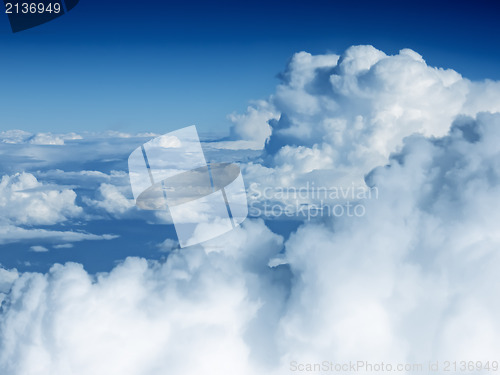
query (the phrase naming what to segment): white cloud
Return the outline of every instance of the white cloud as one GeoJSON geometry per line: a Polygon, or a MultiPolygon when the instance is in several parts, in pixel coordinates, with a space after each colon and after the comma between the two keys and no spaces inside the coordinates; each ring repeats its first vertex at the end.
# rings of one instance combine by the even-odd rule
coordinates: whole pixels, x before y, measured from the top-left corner
{"type": "Polygon", "coordinates": [[[279,113],[276,111],[271,103],[264,101],[258,101],[252,106],[248,106],[246,114],[238,114],[234,113],[227,117],[234,123],[231,129],[231,137],[240,141],[230,141],[222,142],[221,147],[232,149],[242,148],[255,149],[262,149],[269,138],[271,134],[271,127],[268,121],[275,120],[279,118],[279,113]]]}
{"type": "Polygon", "coordinates": [[[6,130],[8,131],[4,131],[0,132],[0,140],[2,143],[15,144],[22,143],[24,142],[32,136],[32,134],[28,132],[20,130],[6,130]]]}
{"type": "Polygon", "coordinates": [[[123,138],[101,135],[86,135],[84,140],[77,135],[70,133],[66,134],[49,135],[46,142],[29,143],[30,137],[25,141],[16,143],[0,149],[0,172],[12,174],[22,170],[32,172],[53,169],[63,170],[69,172],[78,172],[92,168],[102,169],[103,165],[111,168],[105,170],[118,170],[124,168],[123,162],[134,149],[144,143],[144,138],[135,137],[123,138]],[[60,143],[54,137],[64,140],[65,144],[50,146],[51,142],[60,143]],[[65,142],[71,138],[72,142],[65,142]]]}
{"type": "MultiPolygon", "coordinates": [[[[0,217],[0,245],[22,241],[38,239],[53,242],[71,242],[87,240],[108,240],[118,237],[110,234],[96,235],[80,231],[68,230],[54,230],[36,227],[41,226],[72,223],[71,221],[85,217],[90,218],[76,202],[77,195],[73,189],[68,187],[39,181],[33,174],[24,172],[11,175],[3,175],[0,181],[0,209],[2,213],[0,217]]],[[[123,174],[113,172],[109,175],[101,174],[109,180],[118,181],[123,180],[123,174]]],[[[62,171],[53,171],[49,178],[64,175],[62,171]]],[[[88,173],[79,173],[78,178],[87,178],[88,173]]],[[[41,251],[41,246],[33,246],[31,251],[41,251]]],[[[75,178],[74,174],[70,173],[67,178],[75,178]]],[[[96,177],[96,173],[90,173],[90,177],[96,177]]],[[[109,195],[113,198],[112,191],[109,195]]],[[[119,209],[115,207],[115,211],[119,209]]]]}
{"type": "Polygon", "coordinates": [[[19,275],[17,271],[15,270],[7,270],[1,267],[0,268],[0,292],[4,293],[8,292],[13,282],[17,279],[19,275]]]}
{"type": "Polygon", "coordinates": [[[179,248],[179,245],[177,241],[176,241],[172,239],[168,238],[167,239],[162,242],[162,243],[158,245],[158,247],[161,252],[169,252],[177,248],[179,248]]]}
{"type": "Polygon", "coordinates": [[[73,248],[74,246],[73,244],[69,243],[68,244],[64,244],[54,245],[53,248],[58,249],[64,249],[73,248]]]}
{"type": "Polygon", "coordinates": [[[95,200],[87,198],[83,201],[88,205],[102,209],[116,217],[121,217],[135,207],[135,202],[133,198],[127,198],[125,194],[131,195],[130,186],[117,186],[106,183],[102,183],[99,187],[97,192],[100,199],[95,200]]]}
{"type": "Polygon", "coordinates": [[[500,194],[500,160],[496,145],[500,138],[500,115],[480,114],[477,120],[463,119],[452,128],[451,135],[442,139],[431,140],[418,136],[407,139],[401,153],[394,155],[388,166],[375,169],[367,179],[380,188],[380,199],[366,202],[367,216],[354,219],[344,217],[327,223],[303,226],[287,243],[287,258],[294,274],[302,280],[294,286],[290,307],[280,324],[290,349],[285,359],[334,357],[348,359],[424,361],[434,359],[475,357],[479,360],[491,359],[500,349],[500,325],[497,318],[500,312],[500,303],[493,297],[500,292],[500,279],[496,270],[500,265],[499,247],[500,239],[496,226],[500,219],[497,198],[500,194]]]}
{"type": "Polygon", "coordinates": [[[36,228],[32,228],[28,229],[19,227],[12,225],[0,225],[0,245],[22,241],[31,240],[43,240],[55,242],[76,242],[88,240],[111,240],[117,238],[117,235],[109,234],[99,235],[78,231],[68,231],[52,230],[36,228]]]}
{"type": "Polygon", "coordinates": [[[153,138],[158,136],[161,135],[153,132],[141,132],[134,134],[124,132],[109,130],[102,133],[96,133],[92,134],[93,136],[102,137],[102,136],[112,138],[132,138],[136,137],[141,138],[153,138]]]}
{"type": "Polygon", "coordinates": [[[128,188],[130,182],[128,174],[126,171],[121,171],[113,170],[108,173],[104,173],[96,170],[88,170],[72,171],[57,169],[49,169],[47,170],[38,171],[34,174],[39,178],[45,180],[55,181],[59,184],[72,184],[73,186],[91,189],[98,189],[102,183],[106,183],[128,188]]]}
{"type": "MultiPolygon", "coordinates": [[[[47,275],[25,273],[15,281],[0,319],[0,368],[4,374],[22,373],[27,374],[101,374],[114,373],[143,375],[162,373],[190,374],[194,373],[233,374],[253,374],[256,370],[249,366],[250,351],[243,337],[248,323],[255,315],[260,302],[249,296],[246,277],[256,278],[238,265],[240,256],[236,250],[231,258],[216,252],[208,253],[197,247],[171,254],[164,265],[131,257],[108,274],[100,274],[95,281],[78,264],[55,265],[47,275]]],[[[260,221],[238,230],[247,240],[238,242],[237,248],[242,246],[257,249],[264,245],[267,252],[280,243],[260,221]]],[[[246,253],[244,262],[252,262],[251,255],[246,253]]]]}
{"type": "Polygon", "coordinates": [[[13,283],[19,277],[19,273],[15,269],[11,270],[4,269],[0,264],[0,305],[1,305],[6,296],[9,292],[13,283]]]}
{"type": "Polygon", "coordinates": [[[2,216],[0,220],[15,224],[32,225],[40,224],[49,225],[63,222],[71,218],[79,217],[82,213],[82,208],[75,204],[76,194],[73,190],[67,189],[52,189],[44,190],[44,184],[38,181],[35,176],[29,173],[18,173],[12,176],[4,175],[0,182],[0,208],[2,211],[2,216]]]}
{"type": "MultiPolygon", "coordinates": [[[[500,115],[476,112],[500,110],[498,82],[471,82],[453,71],[428,67],[421,56],[407,49],[391,57],[369,46],[351,47],[344,55],[313,56],[304,52],[295,55],[268,107],[279,112],[280,120],[250,112],[258,121],[258,136],[248,140],[262,142],[270,123],[273,133],[267,146],[266,165],[250,163],[244,167],[248,179],[272,188],[306,182],[337,185],[347,180],[378,187],[377,199],[364,200],[366,214],[359,217],[323,217],[303,224],[284,245],[282,237],[272,233],[261,220],[246,220],[241,227],[199,246],[178,250],[170,239],[159,246],[171,250],[164,264],[131,257],[109,273],[91,276],[78,264],[56,265],[46,274],[0,271],[0,293],[4,293],[0,324],[0,372],[7,374],[191,374],[289,374],[289,361],[309,362],[363,360],[375,362],[421,362],[456,359],[493,360],[500,350],[499,254],[500,190],[500,115]]],[[[86,233],[34,231],[6,225],[0,228],[0,243],[13,237],[45,236],[63,243],[98,237],[86,233]]],[[[131,203],[122,188],[104,182],[98,206],[120,216],[131,203]]],[[[247,137],[248,123],[242,117],[238,136],[247,137]]],[[[8,195],[16,191],[9,176],[4,188],[8,195]]],[[[19,220],[13,212],[8,220],[19,220]]]]}
{"type": "Polygon", "coordinates": [[[48,252],[48,249],[46,247],[38,245],[34,245],[36,246],[31,246],[30,249],[31,251],[36,252],[48,252]]]}
{"type": "MultiPolygon", "coordinates": [[[[461,114],[474,116],[481,111],[499,111],[500,82],[472,82],[451,69],[436,68],[428,65],[420,55],[410,49],[402,49],[398,55],[389,56],[371,46],[355,46],[350,48],[341,56],[331,54],[314,56],[305,52],[295,54],[282,77],[282,82],[267,103],[279,116],[279,120],[269,122],[272,126],[272,134],[266,147],[266,167],[272,168],[272,174],[261,165],[252,165],[245,167],[246,180],[274,186],[304,185],[308,181],[317,181],[324,185],[338,185],[363,184],[363,176],[376,166],[385,163],[389,155],[400,148],[405,137],[417,133],[427,136],[442,136],[447,133],[454,119],[461,114]]],[[[257,113],[262,106],[253,108],[257,113]]]]}
{"type": "Polygon", "coordinates": [[[43,145],[64,145],[64,139],[56,135],[54,135],[50,133],[39,133],[34,136],[34,137],[28,142],[32,144],[43,145]]]}
{"type": "Polygon", "coordinates": [[[74,133],[59,134],[45,133],[39,133],[33,134],[25,131],[19,130],[9,130],[7,131],[0,132],[0,142],[12,144],[19,144],[26,143],[40,145],[64,145],[64,140],[78,140],[83,139],[81,135],[74,133]]]}

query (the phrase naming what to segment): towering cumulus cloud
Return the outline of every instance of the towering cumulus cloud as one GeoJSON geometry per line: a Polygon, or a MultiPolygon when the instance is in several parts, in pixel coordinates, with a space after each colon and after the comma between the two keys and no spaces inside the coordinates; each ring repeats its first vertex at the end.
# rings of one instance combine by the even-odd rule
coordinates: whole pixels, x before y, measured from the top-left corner
{"type": "MultiPolygon", "coordinates": [[[[263,374],[289,374],[327,362],[365,361],[371,364],[423,364],[424,374],[429,361],[496,361],[500,352],[500,274],[500,233],[497,228],[500,217],[500,112],[500,82],[472,82],[454,71],[429,67],[418,53],[406,49],[390,57],[370,46],[356,46],[341,55],[314,56],[304,52],[294,55],[274,95],[240,115],[234,115],[233,145],[260,145],[263,157],[243,165],[247,181],[274,188],[307,182],[338,185],[349,182],[378,189],[377,199],[366,200],[363,216],[325,216],[303,222],[287,240],[271,231],[262,219],[247,219],[241,227],[208,242],[181,250],[170,250],[164,263],[131,257],[106,274],[90,275],[78,264],[55,265],[45,274],[0,270],[0,373],[10,375],[50,375],[263,374]]],[[[52,221],[80,214],[70,193],[58,197],[71,203],[67,212],[44,197],[44,205],[53,207],[52,221]]],[[[5,203],[12,224],[25,218],[5,203]]],[[[13,194],[9,178],[3,181],[3,195],[13,194]]],[[[118,190],[106,185],[100,191],[114,193],[118,190]]]]}
{"type": "Polygon", "coordinates": [[[282,76],[282,82],[264,107],[261,103],[248,112],[248,122],[240,120],[233,127],[241,133],[248,123],[260,129],[253,134],[262,134],[271,123],[272,133],[267,139],[265,150],[268,156],[266,167],[273,167],[273,178],[269,177],[268,169],[260,165],[249,168],[247,172],[258,181],[268,184],[299,183],[318,179],[332,184],[357,182],[362,183],[363,175],[378,165],[385,164],[390,153],[401,147],[403,138],[414,133],[430,136],[442,136],[446,134],[456,116],[463,114],[472,116],[482,111],[500,112],[498,97],[500,86],[498,82],[472,82],[452,70],[428,66],[419,54],[409,49],[402,49],[398,55],[389,56],[371,46],[355,46],[348,49],[342,56],[332,55],[314,56],[305,52],[295,54],[282,76]],[[280,115],[279,120],[252,122],[251,119],[264,118],[270,108],[280,115]],[[261,111],[263,115],[257,116],[254,111],[261,111]]]}
{"type": "Polygon", "coordinates": [[[420,361],[449,358],[474,358],[480,360],[491,360],[500,349],[498,313],[500,305],[495,297],[500,291],[500,278],[496,270],[500,264],[500,236],[495,227],[499,219],[500,178],[498,144],[500,133],[500,114],[490,115],[482,114],[476,119],[462,118],[453,125],[450,135],[435,140],[416,135],[406,139],[402,151],[392,156],[387,166],[375,168],[366,179],[380,189],[380,199],[367,202],[367,216],[353,220],[338,220],[332,223],[307,225],[299,229],[287,243],[287,257],[294,275],[299,275],[302,281],[292,289],[289,309],[282,321],[283,332],[292,349],[288,354],[289,358],[313,358],[334,356],[338,358],[364,358],[375,361],[379,358],[420,361]]]}

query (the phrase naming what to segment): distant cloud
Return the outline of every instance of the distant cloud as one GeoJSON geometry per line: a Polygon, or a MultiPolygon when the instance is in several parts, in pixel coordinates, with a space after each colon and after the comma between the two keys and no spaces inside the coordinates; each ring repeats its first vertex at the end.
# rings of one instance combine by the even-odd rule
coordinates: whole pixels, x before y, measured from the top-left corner
{"type": "MultiPolygon", "coordinates": [[[[0,181],[0,209],[2,213],[0,217],[0,244],[12,243],[32,239],[43,239],[51,241],[56,240],[70,242],[86,240],[108,240],[117,237],[114,235],[95,235],[83,232],[69,230],[65,231],[48,229],[47,226],[65,223],[69,221],[81,218],[84,214],[83,208],[76,203],[77,194],[72,189],[54,184],[41,183],[33,174],[23,172],[10,176],[5,174],[0,181]],[[44,226],[43,230],[35,226],[44,226]]],[[[32,246],[31,251],[42,251],[42,246],[32,246]]]]}
{"type": "Polygon", "coordinates": [[[66,249],[73,248],[74,246],[73,244],[69,243],[68,244],[64,244],[54,245],[53,248],[58,249],[66,249]]]}
{"type": "Polygon", "coordinates": [[[46,247],[38,245],[34,246],[31,246],[30,249],[31,251],[36,252],[47,252],[49,251],[46,247]]]}
{"type": "Polygon", "coordinates": [[[46,133],[41,133],[33,134],[25,131],[19,130],[10,130],[6,131],[0,132],[0,143],[19,144],[25,143],[41,145],[64,145],[64,140],[75,140],[82,139],[82,136],[75,133],[58,134],[46,133]]]}
{"type": "Polygon", "coordinates": [[[11,225],[0,225],[0,245],[17,242],[37,239],[38,240],[44,240],[56,242],[76,242],[90,240],[111,240],[117,238],[117,235],[111,234],[98,235],[79,231],[66,231],[42,229],[38,228],[31,229],[27,229],[11,225]]]}
{"type": "Polygon", "coordinates": [[[32,134],[28,132],[20,130],[6,130],[8,131],[4,131],[0,132],[0,141],[3,143],[13,144],[22,143],[32,137],[32,134]]]}

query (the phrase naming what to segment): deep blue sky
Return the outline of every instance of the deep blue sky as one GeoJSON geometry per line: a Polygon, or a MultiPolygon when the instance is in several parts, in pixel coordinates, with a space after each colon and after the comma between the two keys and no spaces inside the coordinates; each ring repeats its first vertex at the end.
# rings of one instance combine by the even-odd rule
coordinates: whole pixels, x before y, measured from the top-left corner
{"type": "Polygon", "coordinates": [[[499,10],[484,2],[476,1],[467,5],[452,2],[437,4],[419,1],[410,5],[403,1],[385,2],[288,1],[172,2],[157,0],[128,1],[80,0],[80,4],[66,15],[44,25],[15,34],[11,32],[6,15],[0,17],[1,68],[2,72],[0,115],[0,130],[19,128],[30,131],[50,131],[54,132],[111,130],[164,132],[195,123],[203,131],[226,132],[229,125],[226,115],[234,111],[243,112],[250,100],[265,98],[272,93],[278,81],[276,77],[294,52],[305,50],[312,53],[341,52],[352,44],[371,44],[387,53],[395,53],[402,48],[409,47],[422,54],[429,64],[452,68],[472,79],[500,79],[500,53],[498,49],[500,34],[499,10]]]}

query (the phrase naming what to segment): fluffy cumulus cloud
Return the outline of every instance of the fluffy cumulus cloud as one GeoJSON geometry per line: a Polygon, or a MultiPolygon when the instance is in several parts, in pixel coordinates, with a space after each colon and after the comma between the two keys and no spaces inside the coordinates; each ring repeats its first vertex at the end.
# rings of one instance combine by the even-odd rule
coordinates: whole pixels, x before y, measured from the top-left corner
{"type": "Polygon", "coordinates": [[[252,353],[244,338],[249,335],[248,326],[256,317],[264,299],[271,299],[273,291],[267,291],[268,296],[254,293],[249,289],[257,289],[262,282],[256,273],[262,266],[252,258],[266,258],[263,252],[274,253],[280,249],[281,239],[267,229],[262,222],[250,222],[234,234],[235,243],[229,255],[223,243],[212,243],[208,249],[194,248],[174,253],[162,264],[131,257],[108,274],[91,277],[78,264],[55,265],[47,275],[27,273],[16,278],[17,274],[5,273],[5,282],[13,282],[1,319],[0,367],[3,373],[14,374],[149,374],[167,373],[190,374],[200,373],[221,374],[227,373],[252,374],[257,371],[248,366],[252,353]]]}
{"type": "MultiPolygon", "coordinates": [[[[456,116],[463,114],[473,116],[482,111],[499,112],[500,82],[473,82],[452,70],[428,66],[420,54],[408,49],[402,49],[397,55],[389,56],[371,46],[353,46],[340,56],[332,54],[315,56],[305,52],[295,54],[282,76],[282,82],[267,103],[279,115],[279,120],[269,119],[272,131],[265,148],[267,154],[266,165],[254,165],[246,169],[250,178],[265,185],[301,185],[308,181],[315,180],[324,183],[363,183],[363,175],[378,165],[385,163],[390,153],[401,147],[403,138],[415,133],[431,136],[442,136],[446,134],[456,116]]],[[[263,112],[267,113],[267,106],[255,106],[254,111],[265,108],[263,112]]]]}
{"type": "Polygon", "coordinates": [[[56,187],[45,185],[37,180],[35,176],[29,173],[19,173],[12,176],[4,175],[0,181],[0,208],[2,212],[1,221],[7,221],[15,224],[34,225],[39,224],[50,225],[62,222],[78,216],[82,213],[82,208],[75,204],[76,194],[72,189],[59,189],[56,187]]]}
{"type": "Polygon", "coordinates": [[[327,358],[333,354],[338,358],[364,358],[374,361],[381,358],[396,361],[423,361],[442,358],[475,358],[479,360],[492,360],[500,349],[500,325],[497,318],[500,312],[500,304],[495,297],[500,293],[500,278],[496,271],[500,265],[500,236],[495,227],[499,219],[500,169],[500,156],[497,145],[500,137],[500,114],[491,115],[481,114],[477,119],[463,118],[454,124],[448,137],[434,139],[416,136],[405,139],[402,151],[392,156],[387,166],[374,169],[366,180],[380,188],[380,198],[366,203],[367,215],[361,218],[309,225],[300,228],[287,243],[287,258],[294,274],[308,281],[294,286],[288,310],[282,321],[283,332],[292,349],[285,358],[327,358]]]}
{"type": "Polygon", "coordinates": [[[248,106],[246,114],[231,114],[229,118],[233,124],[231,131],[231,138],[237,139],[237,141],[229,142],[222,142],[220,143],[228,148],[232,145],[233,147],[262,149],[271,136],[272,130],[269,122],[272,120],[276,120],[279,118],[279,114],[272,103],[265,101],[257,101],[254,106],[248,106]]]}
{"type": "MultiPolygon", "coordinates": [[[[500,350],[500,276],[500,236],[497,228],[500,217],[500,151],[500,86],[496,81],[472,82],[453,71],[428,66],[420,55],[407,49],[392,57],[367,45],[349,48],[343,55],[314,56],[304,52],[294,55],[275,94],[243,115],[234,117],[233,141],[266,142],[261,164],[256,161],[242,165],[248,181],[275,188],[305,182],[336,185],[347,182],[377,189],[378,196],[363,200],[363,215],[324,215],[302,223],[287,240],[271,231],[262,219],[247,219],[241,227],[201,245],[180,249],[172,239],[157,245],[167,259],[161,262],[130,257],[108,273],[91,275],[79,264],[54,265],[47,274],[0,269],[0,373],[9,375],[90,374],[288,374],[291,369],[328,361],[364,361],[387,364],[422,363],[425,369],[429,360],[469,360],[494,361],[500,350]]],[[[98,196],[88,205],[122,216],[131,204],[126,190],[99,179],[98,196]]],[[[22,190],[39,187],[33,177],[17,175],[2,179],[2,195],[10,197],[22,190]]],[[[54,203],[52,222],[80,214],[78,210],[66,212],[54,203]]],[[[4,202],[9,222],[28,220],[26,214],[16,213],[4,202]]],[[[43,194],[37,198],[46,205],[52,201],[43,194]]],[[[30,203],[15,195],[21,208],[30,203]]]]}
{"type": "Polygon", "coordinates": [[[86,198],[85,201],[88,205],[101,209],[115,217],[121,217],[136,206],[133,198],[129,198],[124,194],[130,193],[130,188],[127,186],[119,186],[106,183],[102,183],[97,190],[98,199],[94,199],[86,198]]]}
{"type": "MultiPolygon", "coordinates": [[[[64,224],[69,221],[81,218],[84,214],[84,209],[76,203],[77,194],[70,188],[53,184],[40,182],[32,173],[21,172],[14,175],[4,175],[0,181],[0,244],[4,244],[37,239],[52,241],[68,241],[73,242],[87,240],[109,240],[117,237],[111,234],[95,235],[80,231],[62,230],[55,230],[48,227],[58,224],[64,224]]],[[[31,248],[32,251],[39,252],[48,251],[44,246],[36,245],[31,248]]]]}

